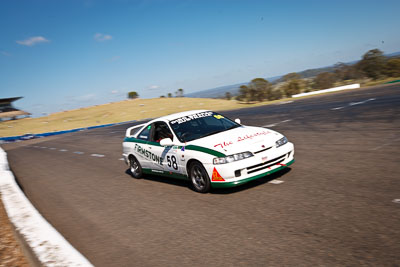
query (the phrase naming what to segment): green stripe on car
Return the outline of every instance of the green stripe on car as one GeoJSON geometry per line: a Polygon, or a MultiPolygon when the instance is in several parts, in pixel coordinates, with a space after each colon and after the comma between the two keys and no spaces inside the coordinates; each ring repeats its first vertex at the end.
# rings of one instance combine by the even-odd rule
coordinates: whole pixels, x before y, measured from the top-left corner
{"type": "MultiPolygon", "coordinates": [[[[218,151],[203,147],[194,145],[189,145],[187,146],[178,146],[179,150],[180,149],[183,147],[184,147],[185,150],[189,150],[201,152],[205,153],[218,157],[225,157],[226,155],[218,151]]],[[[124,140],[124,142],[130,142],[139,143],[157,146],[162,146],[157,142],[152,142],[139,139],[132,137],[125,137],[124,140]]]]}
{"type": "Polygon", "coordinates": [[[192,150],[201,152],[213,155],[217,157],[225,157],[226,155],[220,152],[214,150],[199,146],[193,145],[187,145],[189,146],[185,146],[185,150],[192,150]]]}

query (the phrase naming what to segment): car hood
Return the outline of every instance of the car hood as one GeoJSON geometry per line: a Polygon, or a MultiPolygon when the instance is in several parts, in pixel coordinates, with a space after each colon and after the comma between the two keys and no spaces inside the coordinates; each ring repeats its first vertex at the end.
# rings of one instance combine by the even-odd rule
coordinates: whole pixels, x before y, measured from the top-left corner
{"type": "Polygon", "coordinates": [[[224,154],[229,155],[246,151],[255,152],[274,146],[276,141],[283,137],[283,135],[279,133],[272,130],[266,128],[246,126],[242,126],[237,128],[192,141],[187,144],[205,147],[210,149],[215,150],[224,154]]]}

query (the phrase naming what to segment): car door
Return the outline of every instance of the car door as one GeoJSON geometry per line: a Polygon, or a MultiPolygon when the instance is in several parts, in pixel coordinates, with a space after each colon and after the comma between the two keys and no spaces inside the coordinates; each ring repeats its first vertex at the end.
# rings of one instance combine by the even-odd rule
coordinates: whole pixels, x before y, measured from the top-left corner
{"type": "Polygon", "coordinates": [[[157,160],[153,161],[153,166],[154,170],[161,172],[165,172],[169,174],[174,173],[182,173],[182,166],[180,158],[181,156],[181,149],[178,145],[172,146],[168,146],[164,147],[160,145],[160,141],[164,138],[171,138],[175,144],[177,139],[173,134],[167,123],[163,121],[159,121],[154,123],[154,130],[150,139],[149,145],[154,154],[161,158],[161,163],[157,160]]]}

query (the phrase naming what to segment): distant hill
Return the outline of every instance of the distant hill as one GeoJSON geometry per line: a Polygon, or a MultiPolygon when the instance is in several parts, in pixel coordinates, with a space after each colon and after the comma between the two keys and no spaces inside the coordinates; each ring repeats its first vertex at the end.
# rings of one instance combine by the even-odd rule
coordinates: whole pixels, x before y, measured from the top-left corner
{"type": "Polygon", "coordinates": [[[391,54],[387,54],[384,56],[391,57],[400,57],[400,50],[399,52],[389,53],[391,54]]]}
{"type": "MultiPolygon", "coordinates": [[[[239,90],[240,85],[246,85],[250,82],[245,82],[243,83],[235,84],[231,85],[223,86],[205,90],[200,91],[187,94],[185,94],[185,97],[198,98],[224,98],[226,92],[229,92],[233,95],[237,95],[239,90]]],[[[274,76],[276,77],[267,78],[268,82],[273,82],[281,78],[283,76],[274,76]]]]}
{"type": "MultiPolygon", "coordinates": [[[[232,96],[238,95],[240,85],[248,85],[249,81],[242,83],[224,86],[214,88],[195,92],[187,94],[185,94],[185,97],[200,98],[224,98],[226,92],[230,92],[232,96]]],[[[335,68],[334,69],[334,65],[323,67],[320,68],[308,69],[303,71],[297,72],[302,78],[311,78],[316,76],[321,73],[326,72],[333,72],[335,68]]],[[[283,75],[279,76],[265,78],[271,83],[280,82],[283,75]]],[[[400,51],[392,53],[384,55],[387,57],[400,57],[400,51]]],[[[344,64],[352,65],[358,62],[359,60],[348,62],[344,64]]]]}

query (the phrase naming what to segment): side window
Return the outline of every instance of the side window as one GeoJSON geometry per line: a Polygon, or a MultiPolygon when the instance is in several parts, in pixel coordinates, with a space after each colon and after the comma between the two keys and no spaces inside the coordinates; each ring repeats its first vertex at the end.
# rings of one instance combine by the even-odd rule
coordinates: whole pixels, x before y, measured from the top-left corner
{"type": "Polygon", "coordinates": [[[143,140],[148,141],[150,139],[150,135],[152,127],[152,125],[147,125],[149,126],[145,126],[147,127],[141,131],[137,138],[143,140]]]}
{"type": "Polygon", "coordinates": [[[173,135],[170,129],[166,123],[164,122],[155,122],[154,125],[153,138],[152,136],[151,141],[156,142],[160,142],[162,139],[167,138],[171,138],[173,141],[173,135]]]}

